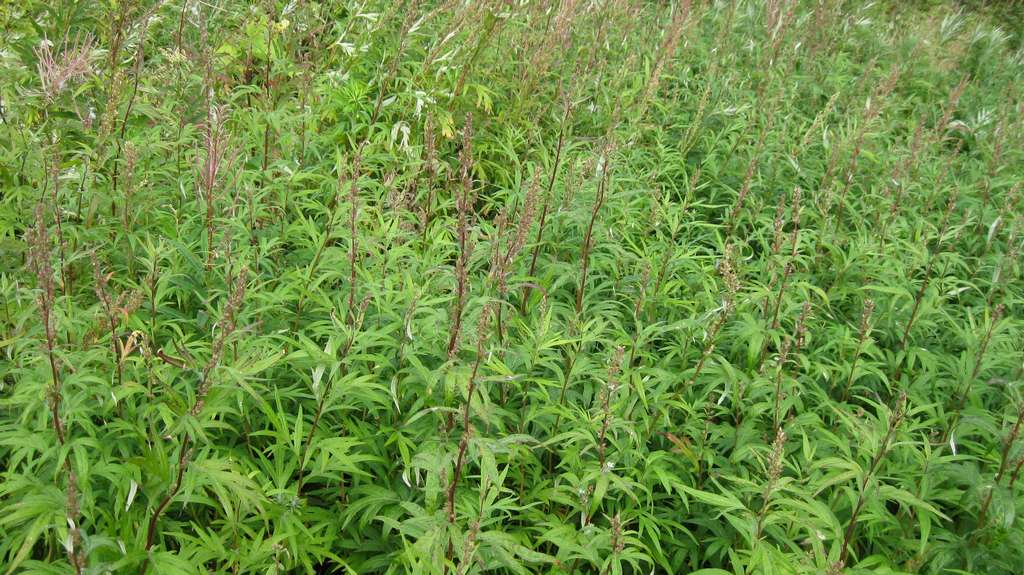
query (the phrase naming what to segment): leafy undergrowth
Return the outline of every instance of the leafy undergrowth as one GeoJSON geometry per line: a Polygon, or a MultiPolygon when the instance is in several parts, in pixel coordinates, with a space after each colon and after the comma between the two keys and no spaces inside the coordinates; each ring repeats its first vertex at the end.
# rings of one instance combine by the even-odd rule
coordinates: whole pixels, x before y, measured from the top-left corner
{"type": "Polygon", "coordinates": [[[482,573],[1022,573],[1022,376],[1021,182],[1024,171],[1024,54],[990,16],[946,8],[832,0],[626,2],[615,0],[256,2],[201,1],[31,2],[2,4],[0,166],[0,556],[4,573],[482,573]]]}

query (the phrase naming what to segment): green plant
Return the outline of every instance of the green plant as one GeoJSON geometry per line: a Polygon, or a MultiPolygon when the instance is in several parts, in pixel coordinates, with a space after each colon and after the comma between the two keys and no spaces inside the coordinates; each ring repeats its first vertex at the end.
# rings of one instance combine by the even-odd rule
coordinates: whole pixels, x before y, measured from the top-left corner
{"type": "Polygon", "coordinates": [[[564,1],[348,0],[341,2],[137,0],[108,3],[26,1],[0,4],[0,410],[0,573],[507,573],[622,574],[1021,573],[1022,374],[1021,177],[1024,170],[1024,56],[996,8],[844,0],[564,1]]]}

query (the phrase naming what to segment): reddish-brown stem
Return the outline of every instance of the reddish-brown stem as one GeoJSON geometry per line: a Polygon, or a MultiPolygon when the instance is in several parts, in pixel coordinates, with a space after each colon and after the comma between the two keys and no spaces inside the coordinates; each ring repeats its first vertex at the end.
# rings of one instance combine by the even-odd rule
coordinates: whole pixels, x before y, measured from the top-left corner
{"type": "Polygon", "coordinates": [[[360,176],[361,162],[361,156],[357,155],[355,159],[354,171],[349,193],[350,209],[350,250],[349,254],[350,278],[348,301],[348,318],[350,327],[356,321],[355,296],[357,289],[357,272],[356,267],[358,255],[358,234],[357,230],[358,210],[358,199],[359,189],[358,180],[360,176]]]}
{"type": "Polygon", "coordinates": [[[599,181],[597,191],[597,196],[595,200],[585,236],[581,252],[581,274],[576,295],[575,310],[577,318],[581,315],[589,267],[589,257],[592,246],[594,224],[602,206],[605,200],[606,190],[610,173],[610,168],[607,164],[608,158],[605,157],[604,173],[599,181]]]}
{"type": "MultiPolygon", "coordinates": [[[[301,496],[305,478],[305,467],[313,439],[334,383],[333,377],[326,384],[322,395],[317,404],[317,408],[309,431],[304,442],[299,466],[296,493],[297,497],[301,496]]],[[[359,317],[351,327],[351,333],[345,345],[339,354],[342,362],[347,357],[355,341],[356,333],[361,325],[368,299],[364,299],[359,312],[359,317]]],[[[343,364],[342,369],[343,376],[346,370],[343,364]]]]}
{"type": "MultiPolygon", "coordinates": [[[[212,372],[222,359],[225,342],[235,330],[237,313],[243,301],[248,271],[244,266],[236,277],[223,312],[220,323],[221,331],[211,347],[211,356],[201,371],[194,401],[189,413],[192,417],[196,417],[202,412],[206,397],[212,387],[212,372]]],[[[176,479],[155,509],[149,521],[145,546],[146,555],[140,567],[139,575],[145,575],[149,562],[148,554],[155,542],[157,529],[160,517],[179,490],[190,459],[189,455],[190,437],[187,433],[183,437],[178,457],[176,479]]]]}
{"type": "Polygon", "coordinates": [[[472,116],[468,114],[463,131],[463,146],[460,156],[460,162],[462,185],[461,193],[456,192],[458,251],[456,262],[456,294],[447,349],[449,358],[453,357],[457,348],[462,326],[462,318],[468,290],[468,270],[471,247],[469,236],[469,217],[472,188],[471,172],[472,168],[472,116]]]}
{"type": "Polygon", "coordinates": [[[905,413],[906,394],[901,394],[897,402],[896,409],[891,417],[887,431],[881,444],[861,482],[858,499],[853,509],[850,520],[845,531],[838,563],[844,565],[848,557],[849,549],[855,533],[859,516],[867,500],[867,486],[882,461],[890,449],[892,440],[905,413]]]}
{"type": "MultiPolygon", "coordinates": [[[[566,125],[572,109],[571,105],[567,104],[562,119],[556,151],[555,159],[548,180],[545,191],[544,202],[539,221],[539,225],[531,258],[528,276],[532,278],[535,274],[538,257],[540,252],[553,188],[560,165],[565,137],[566,125]]],[[[521,313],[525,314],[531,289],[529,285],[524,287],[521,306],[521,313]]]]}
{"type": "MultiPolygon", "coordinates": [[[[122,119],[111,180],[113,197],[111,205],[116,212],[116,199],[118,184],[118,161],[122,152],[126,134],[127,125],[137,94],[141,73],[141,68],[144,57],[144,48],[149,19],[153,12],[152,8],[148,13],[143,16],[138,47],[135,60],[133,75],[133,87],[122,119]]],[[[128,209],[127,204],[122,207],[126,214],[128,209]]]]}
{"type": "MultiPolygon", "coordinates": [[[[1020,433],[1021,427],[1024,422],[1024,405],[1018,409],[1018,416],[1009,434],[1004,442],[1001,454],[1000,465],[994,480],[994,484],[988,491],[981,507],[978,518],[978,528],[984,527],[986,520],[986,516],[993,496],[993,492],[997,489],[1010,462],[1009,458],[1009,454],[1020,433]]],[[[1021,465],[1019,461],[1009,484],[1012,486],[1021,465]]]]}
{"type": "MultiPolygon", "coordinates": [[[[472,432],[470,424],[470,413],[472,400],[476,390],[477,377],[484,353],[491,310],[491,304],[486,304],[481,312],[477,336],[476,357],[469,378],[466,397],[463,404],[462,417],[462,434],[460,440],[458,453],[451,481],[447,489],[446,498],[447,517],[450,524],[456,522],[456,498],[458,483],[461,477],[465,462],[468,445],[472,432]]],[[[449,541],[446,559],[451,560],[453,552],[453,542],[449,541]]]]}
{"type": "Polygon", "coordinates": [[[985,355],[996,325],[1002,317],[1004,306],[1000,303],[993,312],[992,318],[984,336],[982,337],[973,368],[967,380],[957,392],[953,407],[953,419],[943,436],[943,443],[948,441],[955,427],[959,420],[960,414],[966,403],[968,397],[975,381],[980,373],[985,355]]]}
{"type": "Polygon", "coordinates": [[[171,487],[155,508],[153,513],[148,523],[146,542],[144,548],[147,554],[142,563],[139,570],[139,575],[144,575],[147,570],[149,562],[149,552],[155,542],[156,533],[160,516],[180,489],[184,474],[189,461],[189,451],[190,439],[187,434],[183,440],[178,457],[176,478],[171,487]]]}

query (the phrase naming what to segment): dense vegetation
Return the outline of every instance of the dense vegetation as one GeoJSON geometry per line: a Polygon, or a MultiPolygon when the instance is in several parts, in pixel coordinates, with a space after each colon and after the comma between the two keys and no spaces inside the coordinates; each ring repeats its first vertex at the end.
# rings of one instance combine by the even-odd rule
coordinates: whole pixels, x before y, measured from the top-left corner
{"type": "Polygon", "coordinates": [[[0,4],[0,564],[2,573],[825,573],[1024,574],[1022,365],[1021,184],[1024,179],[1024,54],[1015,30],[998,26],[1015,8],[956,10],[946,2],[872,3],[847,0],[478,0],[417,1],[31,0],[0,4]]]}

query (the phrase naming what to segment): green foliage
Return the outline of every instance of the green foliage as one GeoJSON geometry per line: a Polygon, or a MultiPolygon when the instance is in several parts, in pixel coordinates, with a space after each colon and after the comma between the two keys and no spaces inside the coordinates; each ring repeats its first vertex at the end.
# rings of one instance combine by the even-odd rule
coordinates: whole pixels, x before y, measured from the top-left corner
{"type": "Polygon", "coordinates": [[[322,2],[28,0],[0,5],[0,573],[694,573],[699,574],[1022,573],[1022,370],[1021,185],[1024,172],[1024,54],[992,10],[954,11],[941,3],[894,4],[830,0],[322,2]]]}

